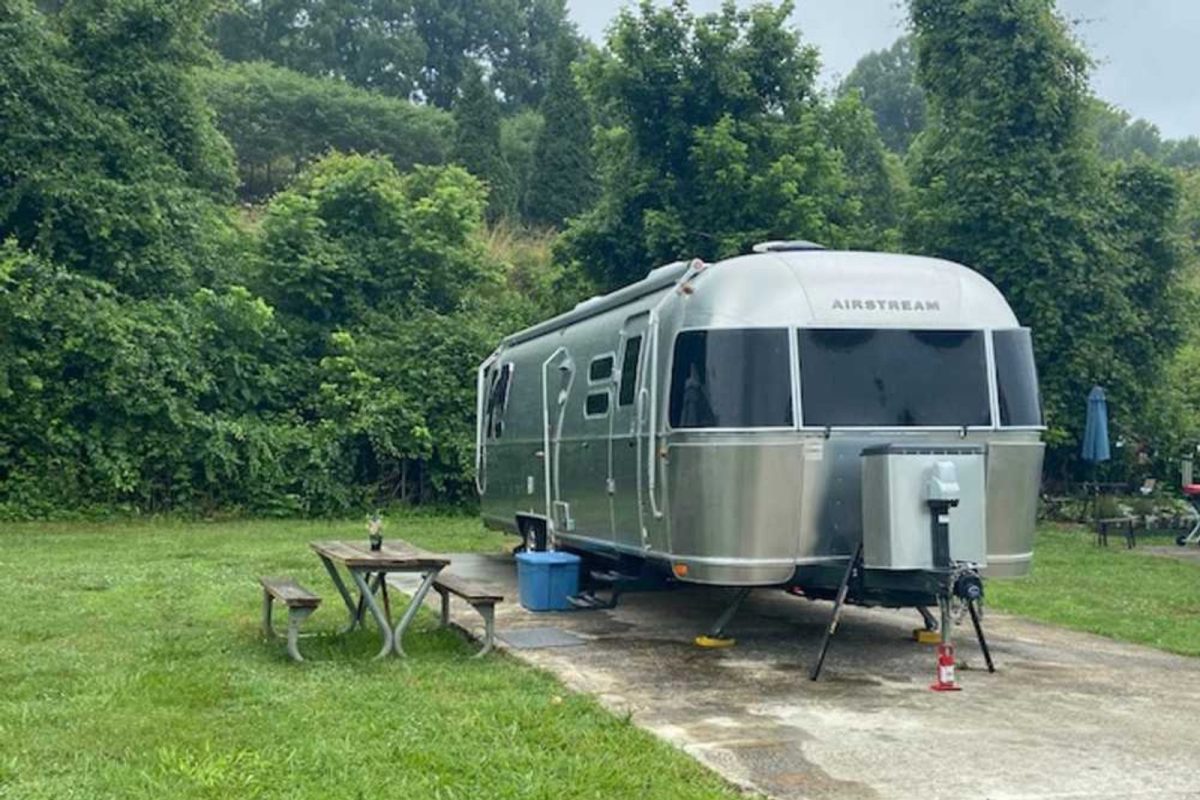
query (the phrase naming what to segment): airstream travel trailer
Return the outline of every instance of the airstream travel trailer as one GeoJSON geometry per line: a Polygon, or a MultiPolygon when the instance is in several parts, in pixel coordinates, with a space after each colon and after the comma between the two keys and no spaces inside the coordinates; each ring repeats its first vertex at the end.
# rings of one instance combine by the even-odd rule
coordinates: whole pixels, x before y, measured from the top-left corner
{"type": "Polygon", "coordinates": [[[621,573],[658,570],[677,581],[738,587],[781,586],[814,597],[833,598],[847,582],[852,603],[923,606],[933,595],[927,576],[948,570],[994,577],[1021,576],[1029,570],[1042,456],[1042,419],[1030,338],[994,285],[964,266],[941,260],[896,254],[829,251],[808,243],[782,242],[757,246],[754,253],[711,264],[680,262],[654,269],[644,279],[504,339],[478,370],[477,478],[485,523],[517,533],[516,515],[544,519],[554,546],[595,560],[610,559],[621,573]],[[936,528],[948,526],[949,553],[939,553],[936,528]],[[860,560],[861,580],[847,567],[860,560]]]}

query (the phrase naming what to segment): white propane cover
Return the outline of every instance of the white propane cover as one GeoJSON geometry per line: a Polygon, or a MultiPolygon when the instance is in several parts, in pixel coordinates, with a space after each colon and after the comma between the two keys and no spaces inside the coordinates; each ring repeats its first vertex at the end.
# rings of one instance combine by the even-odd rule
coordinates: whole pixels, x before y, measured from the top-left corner
{"type": "Polygon", "coordinates": [[[909,445],[887,444],[866,448],[862,454],[862,504],[864,563],[870,569],[905,570],[930,570],[934,568],[932,546],[932,516],[928,501],[959,501],[948,511],[950,552],[952,561],[986,567],[986,535],[985,450],[979,445],[909,445]]]}

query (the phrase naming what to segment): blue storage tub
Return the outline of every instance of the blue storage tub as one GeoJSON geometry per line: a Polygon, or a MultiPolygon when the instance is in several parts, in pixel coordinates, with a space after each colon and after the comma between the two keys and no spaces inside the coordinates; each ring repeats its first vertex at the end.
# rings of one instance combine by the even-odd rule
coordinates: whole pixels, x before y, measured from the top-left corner
{"type": "Polygon", "coordinates": [[[579,592],[580,557],[573,554],[556,551],[543,552],[523,552],[516,555],[520,604],[530,611],[542,611],[565,610],[571,608],[568,598],[579,592]]]}

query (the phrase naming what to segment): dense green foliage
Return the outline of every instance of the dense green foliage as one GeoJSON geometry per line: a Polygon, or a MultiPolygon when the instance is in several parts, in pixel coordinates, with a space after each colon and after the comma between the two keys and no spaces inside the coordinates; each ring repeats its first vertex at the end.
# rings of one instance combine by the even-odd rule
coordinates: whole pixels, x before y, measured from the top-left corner
{"type": "Polygon", "coordinates": [[[503,118],[500,125],[500,154],[507,167],[508,186],[500,193],[509,200],[502,212],[507,219],[515,222],[532,223],[530,209],[536,198],[534,182],[545,168],[537,153],[537,144],[545,127],[543,116],[537,110],[527,109],[503,118]]]}
{"type": "Polygon", "coordinates": [[[573,68],[577,51],[568,40],[559,47],[541,107],[544,123],[538,132],[534,155],[536,165],[531,178],[525,216],[538,224],[557,227],[588,209],[594,201],[595,188],[594,181],[595,170],[592,157],[592,121],[590,109],[578,88],[573,68]]]}
{"type": "Polygon", "coordinates": [[[509,163],[504,157],[501,138],[501,107],[493,89],[486,81],[480,68],[472,66],[463,79],[461,92],[454,106],[454,114],[458,125],[453,154],[456,161],[487,184],[490,191],[490,215],[494,219],[511,210],[515,202],[513,190],[514,182],[509,163]]]}
{"type": "Polygon", "coordinates": [[[830,113],[814,87],[818,54],[785,25],[792,5],[759,5],[745,12],[728,3],[718,13],[694,16],[682,0],[667,8],[644,2],[637,13],[623,11],[612,28],[607,49],[589,58],[583,69],[584,85],[601,125],[597,145],[601,191],[596,207],[576,219],[568,229],[563,253],[585,266],[603,286],[613,287],[643,275],[647,267],[690,256],[715,259],[747,251],[754,242],[780,238],[808,238],[834,246],[869,244],[878,230],[866,216],[840,144],[830,134],[830,113]]]}
{"type": "Polygon", "coordinates": [[[442,0],[232,0],[232,9],[214,21],[218,50],[232,61],[266,60],[312,75],[340,77],[357,86],[408,99],[422,99],[447,110],[454,104],[463,82],[478,61],[486,65],[507,103],[513,107],[535,106],[540,102],[558,41],[576,36],[566,17],[565,0],[471,0],[465,3],[442,0]]]}
{"type": "MultiPolygon", "coordinates": [[[[203,74],[209,91],[238,90],[259,77],[276,104],[259,112],[281,130],[249,132],[239,145],[283,135],[276,110],[304,108],[353,125],[365,110],[383,117],[363,133],[328,127],[323,133],[367,149],[378,143],[389,157],[329,155],[313,165],[267,205],[260,222],[238,227],[229,208],[234,180],[230,148],[213,123],[197,73],[205,53],[196,47],[206,10],[157,0],[124,0],[99,8],[81,1],[48,18],[26,4],[13,5],[3,24],[3,176],[0,188],[0,420],[0,515],[28,517],[91,509],[147,510],[240,508],[269,513],[323,513],[359,506],[369,498],[462,501],[470,485],[474,369],[500,333],[555,309],[538,294],[555,286],[551,268],[517,270],[487,251],[482,221],[485,193],[478,181],[457,167],[422,167],[402,175],[395,164],[419,158],[418,142],[382,127],[403,120],[410,132],[446,126],[446,116],[256,64],[220,76],[203,74]],[[85,66],[91,83],[87,91],[73,79],[85,66]]],[[[290,143],[297,161],[320,147],[299,128],[290,143]]]]}
{"type": "Polygon", "coordinates": [[[1094,99],[1091,110],[1093,123],[1102,153],[1106,158],[1128,160],[1139,156],[1158,161],[1167,166],[1187,168],[1200,168],[1200,137],[1194,136],[1179,140],[1163,139],[1157,126],[1143,119],[1134,119],[1128,112],[1094,99]]]}
{"type": "Polygon", "coordinates": [[[890,48],[865,55],[844,79],[839,90],[841,94],[857,93],[873,115],[884,143],[890,150],[903,154],[917,135],[924,129],[927,111],[924,91],[917,78],[916,57],[910,35],[899,38],[890,48]]]}
{"type": "Polygon", "coordinates": [[[227,257],[228,234],[219,202],[231,198],[234,179],[231,149],[212,124],[191,70],[204,53],[194,44],[204,15],[203,4],[78,2],[50,20],[21,0],[8,0],[0,25],[0,236],[73,270],[108,282],[119,289],[143,297],[185,293],[219,272],[227,257]]]}
{"type": "MultiPolygon", "coordinates": [[[[277,310],[290,344],[288,406],[299,410],[342,457],[330,463],[343,471],[329,477],[331,491],[346,492],[365,486],[404,501],[418,499],[467,500],[473,464],[474,369],[495,343],[496,333],[533,320],[537,294],[521,297],[508,291],[506,267],[488,256],[480,236],[485,193],[477,180],[459,168],[420,168],[404,176],[383,159],[335,155],[322,160],[271,201],[262,223],[258,289],[277,310]]],[[[338,494],[336,508],[354,499],[338,494]]]]}
{"type": "Polygon", "coordinates": [[[262,62],[229,65],[201,73],[205,94],[216,115],[217,125],[236,151],[241,184],[240,195],[245,199],[265,198],[282,188],[305,164],[331,150],[385,155],[402,171],[416,164],[446,163],[455,132],[451,115],[431,107],[424,107],[371,92],[334,79],[309,77],[290,70],[262,62]]]}
{"type": "MultiPolygon", "coordinates": [[[[974,266],[994,281],[1012,304],[1020,320],[1034,329],[1050,442],[1078,442],[1085,408],[1082,400],[1091,384],[1104,384],[1121,434],[1138,440],[1151,437],[1143,411],[1161,381],[1163,362],[1180,340],[1182,329],[1178,287],[1181,257],[1169,234],[1177,203],[1175,182],[1162,168],[1147,164],[1105,166],[1088,134],[1087,58],[1068,35],[1050,0],[912,0],[912,9],[921,81],[929,98],[930,122],[910,153],[914,198],[908,233],[913,247],[974,266]]],[[[1054,449],[1050,468],[1061,469],[1074,454],[1054,449]]]]}

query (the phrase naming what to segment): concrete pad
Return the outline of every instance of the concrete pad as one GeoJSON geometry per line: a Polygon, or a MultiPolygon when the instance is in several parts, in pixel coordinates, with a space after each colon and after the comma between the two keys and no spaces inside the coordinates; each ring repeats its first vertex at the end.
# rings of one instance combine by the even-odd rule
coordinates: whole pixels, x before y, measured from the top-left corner
{"type": "MultiPolygon", "coordinates": [[[[497,629],[555,626],[588,639],[583,647],[508,651],[516,658],[554,673],[573,689],[595,695],[601,703],[688,752],[738,786],[778,798],[1200,798],[1200,661],[989,612],[983,621],[999,671],[988,675],[967,622],[958,631],[961,693],[934,693],[927,688],[934,675],[934,648],[910,640],[919,619],[915,611],[847,609],[819,683],[807,679],[831,606],[768,590],[754,591],[728,629],[737,646],[721,650],[700,649],[691,640],[714,620],[733,593],[729,590],[693,588],[624,596],[616,610],[532,614],[519,607],[511,557],[455,554],[450,571],[502,590],[507,600],[497,607],[497,629]]],[[[478,635],[482,623],[465,602],[453,602],[453,621],[478,635]]]]}

